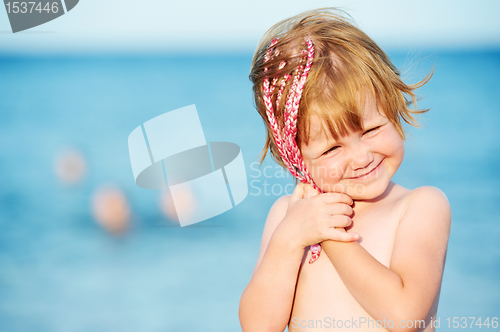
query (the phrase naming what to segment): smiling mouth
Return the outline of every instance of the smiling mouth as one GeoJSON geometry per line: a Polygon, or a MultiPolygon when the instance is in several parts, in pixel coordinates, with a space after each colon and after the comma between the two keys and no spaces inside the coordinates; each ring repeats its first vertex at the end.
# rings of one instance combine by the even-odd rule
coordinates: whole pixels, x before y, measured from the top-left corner
{"type": "Polygon", "coordinates": [[[368,177],[377,171],[382,163],[385,159],[385,158],[381,160],[378,165],[368,172],[362,175],[354,177],[347,178],[347,180],[363,179],[364,178],[368,177]]]}

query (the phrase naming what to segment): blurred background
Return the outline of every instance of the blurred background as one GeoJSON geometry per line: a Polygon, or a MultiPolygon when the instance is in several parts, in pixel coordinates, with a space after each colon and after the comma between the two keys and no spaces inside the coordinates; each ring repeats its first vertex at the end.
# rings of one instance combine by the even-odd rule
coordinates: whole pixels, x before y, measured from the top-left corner
{"type": "Polygon", "coordinates": [[[348,12],[362,29],[387,51],[409,84],[417,82],[435,67],[434,78],[419,91],[421,108],[432,108],[421,118],[422,128],[409,128],[405,159],[394,181],[410,189],[425,185],[437,186],[447,194],[453,211],[453,224],[438,314],[445,331],[447,317],[495,317],[500,311],[500,222],[499,218],[500,108],[495,96],[500,92],[500,2],[495,0],[471,1],[286,1],[183,1],[82,0],[73,10],[55,20],[29,30],[12,34],[5,9],[0,9],[0,331],[239,331],[238,312],[239,298],[249,280],[259,252],[262,229],[270,207],[292,181],[269,159],[259,168],[256,163],[264,141],[264,125],[254,109],[248,75],[254,49],[263,33],[277,21],[309,9],[338,5],[348,12]],[[179,228],[167,193],[136,187],[128,154],[127,137],[138,125],[158,115],[191,104],[196,104],[207,141],[234,142],[241,147],[248,175],[249,195],[240,205],[217,217],[188,227],[179,228]]]}

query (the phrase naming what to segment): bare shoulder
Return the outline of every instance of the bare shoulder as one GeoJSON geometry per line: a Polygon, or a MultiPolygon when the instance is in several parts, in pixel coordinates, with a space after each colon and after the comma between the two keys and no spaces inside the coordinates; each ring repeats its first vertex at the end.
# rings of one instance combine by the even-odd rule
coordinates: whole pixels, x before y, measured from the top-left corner
{"type": "Polygon", "coordinates": [[[438,212],[444,216],[448,214],[451,218],[451,211],[449,202],[445,194],[439,189],[435,187],[429,186],[423,186],[410,191],[407,196],[406,206],[406,210],[417,210],[421,209],[423,210],[427,210],[427,212],[438,212]]]}
{"type": "Polygon", "coordinates": [[[260,264],[265,253],[272,236],[275,230],[278,226],[285,216],[291,196],[292,195],[286,195],[278,198],[272,206],[267,217],[263,232],[259,257],[254,272],[260,264]]]}
{"type": "Polygon", "coordinates": [[[277,199],[271,208],[268,215],[264,229],[263,233],[262,244],[266,247],[274,231],[281,221],[285,217],[288,206],[291,196],[292,195],[287,195],[281,197],[277,199]]]}
{"type": "Polygon", "coordinates": [[[391,260],[391,268],[399,273],[405,276],[406,280],[410,280],[417,271],[435,271],[434,279],[429,279],[430,284],[439,282],[444,265],[451,226],[451,212],[450,205],[446,196],[442,191],[435,187],[425,186],[409,191],[405,198],[405,204],[396,235],[393,253],[391,260]]]}
{"type": "Polygon", "coordinates": [[[279,224],[280,220],[285,216],[291,196],[292,195],[286,195],[277,199],[271,208],[267,218],[266,225],[267,223],[276,224],[274,223],[279,224]],[[278,219],[277,221],[275,220],[278,219]]]}
{"type": "Polygon", "coordinates": [[[417,227],[421,231],[432,229],[437,233],[441,233],[442,236],[449,232],[451,221],[451,210],[450,205],[446,196],[440,189],[430,186],[425,186],[414,189],[408,192],[403,213],[401,217],[401,223],[404,225],[412,224],[411,228],[417,227]]]}
{"type": "Polygon", "coordinates": [[[433,304],[436,305],[445,264],[451,223],[451,215],[450,206],[445,194],[437,188],[425,186],[406,192],[404,207],[396,233],[390,265],[391,269],[399,275],[407,292],[415,305],[414,309],[418,316],[424,317],[433,312],[433,304]]]}
{"type": "Polygon", "coordinates": [[[410,191],[408,196],[417,197],[421,199],[430,199],[440,201],[441,203],[445,203],[449,206],[448,201],[446,195],[439,189],[435,187],[429,186],[423,186],[410,191]]]}

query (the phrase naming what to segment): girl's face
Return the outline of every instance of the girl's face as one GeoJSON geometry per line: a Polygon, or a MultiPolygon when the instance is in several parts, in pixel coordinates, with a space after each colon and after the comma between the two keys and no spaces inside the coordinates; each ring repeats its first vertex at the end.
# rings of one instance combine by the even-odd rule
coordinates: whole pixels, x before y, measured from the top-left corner
{"type": "Polygon", "coordinates": [[[385,117],[371,97],[366,99],[362,121],[363,131],[350,132],[336,141],[322,127],[319,118],[312,118],[309,141],[308,145],[302,144],[300,148],[306,166],[316,184],[325,192],[342,192],[348,194],[355,200],[369,200],[377,198],[385,192],[393,176],[401,164],[404,154],[404,143],[395,126],[385,117]]]}

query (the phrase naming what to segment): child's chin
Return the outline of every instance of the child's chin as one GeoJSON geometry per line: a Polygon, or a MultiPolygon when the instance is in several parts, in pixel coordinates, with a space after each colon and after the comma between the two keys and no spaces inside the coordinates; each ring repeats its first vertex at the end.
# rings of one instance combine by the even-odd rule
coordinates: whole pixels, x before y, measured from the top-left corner
{"type": "Polygon", "coordinates": [[[389,184],[387,181],[380,180],[373,183],[364,184],[360,183],[355,185],[347,185],[338,183],[334,185],[323,185],[319,187],[324,191],[322,192],[344,193],[350,196],[354,200],[374,200],[383,195],[389,184]]]}
{"type": "Polygon", "coordinates": [[[348,195],[354,200],[374,200],[378,198],[382,195],[383,195],[385,191],[387,188],[387,186],[375,186],[371,185],[373,186],[365,186],[349,187],[347,191],[348,195]]]}

